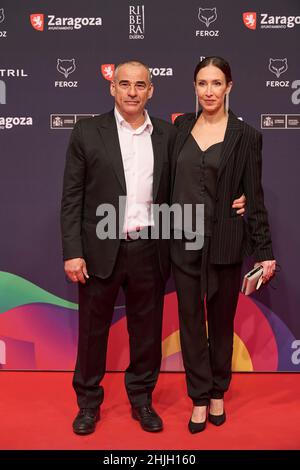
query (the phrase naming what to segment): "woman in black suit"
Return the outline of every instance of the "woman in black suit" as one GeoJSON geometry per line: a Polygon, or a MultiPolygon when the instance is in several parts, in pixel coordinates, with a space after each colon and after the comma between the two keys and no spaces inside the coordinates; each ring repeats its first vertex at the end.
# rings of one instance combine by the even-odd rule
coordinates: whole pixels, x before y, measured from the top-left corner
{"type": "Polygon", "coordinates": [[[178,131],[173,169],[173,183],[172,204],[191,204],[195,208],[197,204],[204,204],[204,244],[202,249],[192,250],[187,249],[187,238],[173,239],[171,245],[171,253],[175,283],[178,297],[181,345],[186,375],[188,394],[193,402],[193,411],[188,425],[190,432],[195,433],[205,430],[208,409],[208,420],[218,426],[226,420],[223,397],[230,384],[235,312],[239,295],[241,268],[244,255],[254,253],[256,263],[263,266],[263,283],[274,274],[275,266],[267,214],[264,204],[263,191],[261,184],[261,155],[262,135],[246,123],[239,120],[228,108],[228,98],[232,85],[231,69],[228,63],[220,57],[207,57],[195,67],[194,78],[197,106],[201,105],[202,113],[181,115],[175,121],[178,131]],[[247,197],[247,223],[232,207],[232,201],[243,192],[247,197]],[[206,302],[208,329],[208,339],[206,332],[204,298],[206,302]]]}

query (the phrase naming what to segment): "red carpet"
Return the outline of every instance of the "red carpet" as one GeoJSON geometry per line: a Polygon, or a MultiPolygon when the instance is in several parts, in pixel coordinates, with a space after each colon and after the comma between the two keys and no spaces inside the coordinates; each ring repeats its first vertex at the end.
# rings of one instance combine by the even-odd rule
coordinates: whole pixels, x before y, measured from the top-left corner
{"type": "Polygon", "coordinates": [[[105,378],[105,400],[101,408],[101,419],[94,434],[81,437],[73,434],[71,424],[77,410],[74,393],[71,386],[72,374],[52,372],[2,372],[0,374],[0,450],[33,449],[102,449],[109,450],[124,449],[170,450],[189,449],[300,449],[300,374],[234,374],[231,387],[226,397],[226,409],[228,420],[224,425],[218,428],[209,423],[203,433],[192,435],[188,432],[187,425],[192,405],[186,395],[184,375],[180,373],[162,373],[154,395],[154,405],[164,420],[165,428],[163,432],[156,434],[147,433],[142,430],[138,422],[132,420],[123,382],[123,373],[110,373],[105,378]]]}

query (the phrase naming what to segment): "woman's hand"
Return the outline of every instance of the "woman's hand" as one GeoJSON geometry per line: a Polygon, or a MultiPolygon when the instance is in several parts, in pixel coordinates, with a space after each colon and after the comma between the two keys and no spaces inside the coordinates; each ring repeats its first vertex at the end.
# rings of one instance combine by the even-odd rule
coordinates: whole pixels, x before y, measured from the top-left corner
{"type": "Polygon", "coordinates": [[[262,282],[265,283],[267,282],[274,276],[276,267],[276,261],[274,260],[265,260],[267,261],[263,261],[255,263],[254,267],[261,266],[263,267],[262,282]]]}
{"type": "Polygon", "coordinates": [[[236,213],[239,215],[244,216],[246,203],[246,198],[244,194],[242,194],[239,198],[234,200],[232,206],[232,208],[236,209],[236,213]]]}

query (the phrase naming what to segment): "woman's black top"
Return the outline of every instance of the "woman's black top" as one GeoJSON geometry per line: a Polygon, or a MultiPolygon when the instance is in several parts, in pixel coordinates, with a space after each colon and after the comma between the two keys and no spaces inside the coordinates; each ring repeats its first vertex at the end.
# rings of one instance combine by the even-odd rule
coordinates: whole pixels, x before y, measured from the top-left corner
{"type": "MultiPolygon", "coordinates": [[[[217,179],[221,156],[222,142],[214,144],[204,151],[198,145],[191,133],[185,143],[178,156],[172,203],[179,203],[183,208],[183,204],[204,204],[204,231],[206,237],[211,235],[216,193],[217,179]]],[[[195,231],[195,222],[193,219],[193,228],[195,231]]]]}

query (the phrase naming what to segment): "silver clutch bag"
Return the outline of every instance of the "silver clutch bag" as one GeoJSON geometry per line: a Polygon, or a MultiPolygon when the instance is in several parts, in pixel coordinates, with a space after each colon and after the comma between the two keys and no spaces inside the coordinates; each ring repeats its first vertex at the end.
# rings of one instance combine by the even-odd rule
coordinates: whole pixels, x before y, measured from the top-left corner
{"type": "Polygon", "coordinates": [[[258,266],[249,271],[244,277],[241,292],[245,294],[245,295],[249,295],[255,291],[258,290],[262,283],[263,266],[258,266]]]}

